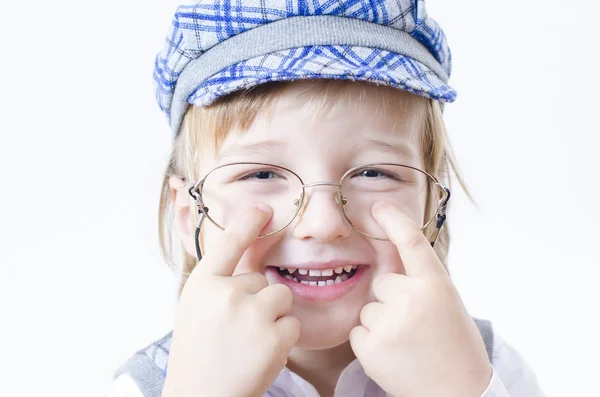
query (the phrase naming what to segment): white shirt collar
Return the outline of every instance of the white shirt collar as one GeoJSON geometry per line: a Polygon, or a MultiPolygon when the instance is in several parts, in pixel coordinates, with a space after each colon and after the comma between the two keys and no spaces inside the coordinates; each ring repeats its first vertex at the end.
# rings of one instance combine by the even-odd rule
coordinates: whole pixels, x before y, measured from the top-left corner
{"type": "MultiPolygon", "coordinates": [[[[354,359],[342,372],[335,387],[334,397],[387,397],[387,395],[377,384],[366,375],[358,359],[354,359]]],[[[275,381],[267,393],[267,397],[320,397],[315,387],[299,375],[284,367],[275,381]]]]}

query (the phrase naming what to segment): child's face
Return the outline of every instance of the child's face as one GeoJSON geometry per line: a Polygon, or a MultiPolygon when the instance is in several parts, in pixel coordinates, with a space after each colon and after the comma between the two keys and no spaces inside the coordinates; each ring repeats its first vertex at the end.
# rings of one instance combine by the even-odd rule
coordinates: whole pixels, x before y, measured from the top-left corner
{"type": "MultiPolygon", "coordinates": [[[[291,314],[299,319],[302,325],[301,336],[297,348],[323,349],[335,346],[347,341],[350,330],[359,323],[359,313],[364,305],[375,300],[371,291],[371,282],[377,274],[391,272],[404,273],[404,268],[396,247],[391,242],[374,240],[362,235],[352,228],[344,218],[336,199],[337,188],[330,186],[314,186],[306,189],[308,200],[303,212],[283,231],[268,237],[257,239],[244,255],[235,270],[235,274],[254,272],[265,274],[270,284],[283,282],[290,286],[295,297],[291,314]],[[340,265],[360,265],[355,274],[343,283],[324,287],[304,285],[292,280],[284,280],[275,267],[307,269],[335,269],[340,265]]],[[[382,87],[369,87],[366,96],[358,107],[357,91],[351,87],[352,100],[335,103],[334,109],[321,118],[312,118],[302,110],[305,100],[299,95],[305,88],[300,85],[288,90],[275,105],[272,119],[261,113],[250,129],[242,134],[230,134],[223,144],[216,162],[202,165],[205,171],[219,165],[234,162],[258,162],[279,165],[290,169],[300,176],[305,184],[322,181],[338,182],[345,171],[355,166],[369,163],[382,162],[405,164],[423,169],[420,142],[422,123],[418,106],[423,106],[423,102],[408,101],[410,94],[399,92],[401,106],[388,106],[387,111],[377,111],[381,101],[374,93],[382,87]],[[248,146],[266,142],[264,149],[245,150],[248,146]]],[[[413,202],[407,202],[404,210],[418,223],[422,221],[425,202],[416,196],[413,202]]],[[[204,249],[208,251],[221,232],[210,222],[204,221],[204,249]]],[[[244,198],[239,197],[239,212],[244,210],[244,198]]]]}

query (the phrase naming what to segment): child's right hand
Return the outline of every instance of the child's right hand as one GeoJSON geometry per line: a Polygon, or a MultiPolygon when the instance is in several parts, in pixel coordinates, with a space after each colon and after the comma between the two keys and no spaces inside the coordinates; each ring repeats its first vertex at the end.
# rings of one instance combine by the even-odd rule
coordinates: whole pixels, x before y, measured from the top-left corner
{"type": "Polygon", "coordinates": [[[238,262],[245,251],[256,238],[271,217],[271,209],[266,206],[265,210],[251,209],[242,217],[243,221],[233,227],[223,231],[217,246],[212,246],[192,272],[182,291],[177,311],[165,382],[162,397],[196,397],[201,396],[222,397],[254,397],[263,396],[286,364],[288,354],[299,338],[301,326],[297,318],[285,315],[291,310],[292,294],[288,287],[282,284],[269,285],[264,275],[256,272],[232,276],[238,262]]]}

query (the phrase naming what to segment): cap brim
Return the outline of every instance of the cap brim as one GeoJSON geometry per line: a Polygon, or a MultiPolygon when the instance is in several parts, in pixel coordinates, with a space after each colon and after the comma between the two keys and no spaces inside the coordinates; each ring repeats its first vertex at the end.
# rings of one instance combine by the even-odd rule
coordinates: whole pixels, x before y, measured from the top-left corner
{"type": "Polygon", "coordinates": [[[456,91],[444,82],[425,65],[409,57],[385,50],[347,45],[321,45],[301,47],[274,52],[243,61],[227,67],[204,81],[188,98],[189,103],[198,106],[209,106],[215,99],[233,92],[273,81],[285,81],[322,78],[331,79],[343,79],[357,81],[365,81],[393,87],[442,102],[453,102],[456,98],[456,91]]]}

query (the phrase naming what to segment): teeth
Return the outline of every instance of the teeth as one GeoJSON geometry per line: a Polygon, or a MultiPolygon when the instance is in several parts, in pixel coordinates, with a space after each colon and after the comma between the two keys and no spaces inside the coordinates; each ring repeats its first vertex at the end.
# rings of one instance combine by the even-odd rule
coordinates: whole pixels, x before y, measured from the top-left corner
{"type": "Polygon", "coordinates": [[[343,282],[349,279],[348,275],[352,270],[357,268],[360,265],[350,265],[341,267],[333,269],[326,269],[322,270],[310,269],[288,268],[278,267],[280,271],[286,270],[290,273],[283,276],[289,280],[294,280],[306,285],[317,286],[323,286],[335,284],[343,282]],[[308,275],[312,277],[326,277],[337,276],[336,280],[311,281],[299,281],[294,275],[308,275]]]}
{"type": "Polygon", "coordinates": [[[305,285],[309,285],[309,281],[302,280],[304,281],[300,281],[300,283],[305,285]]]}

